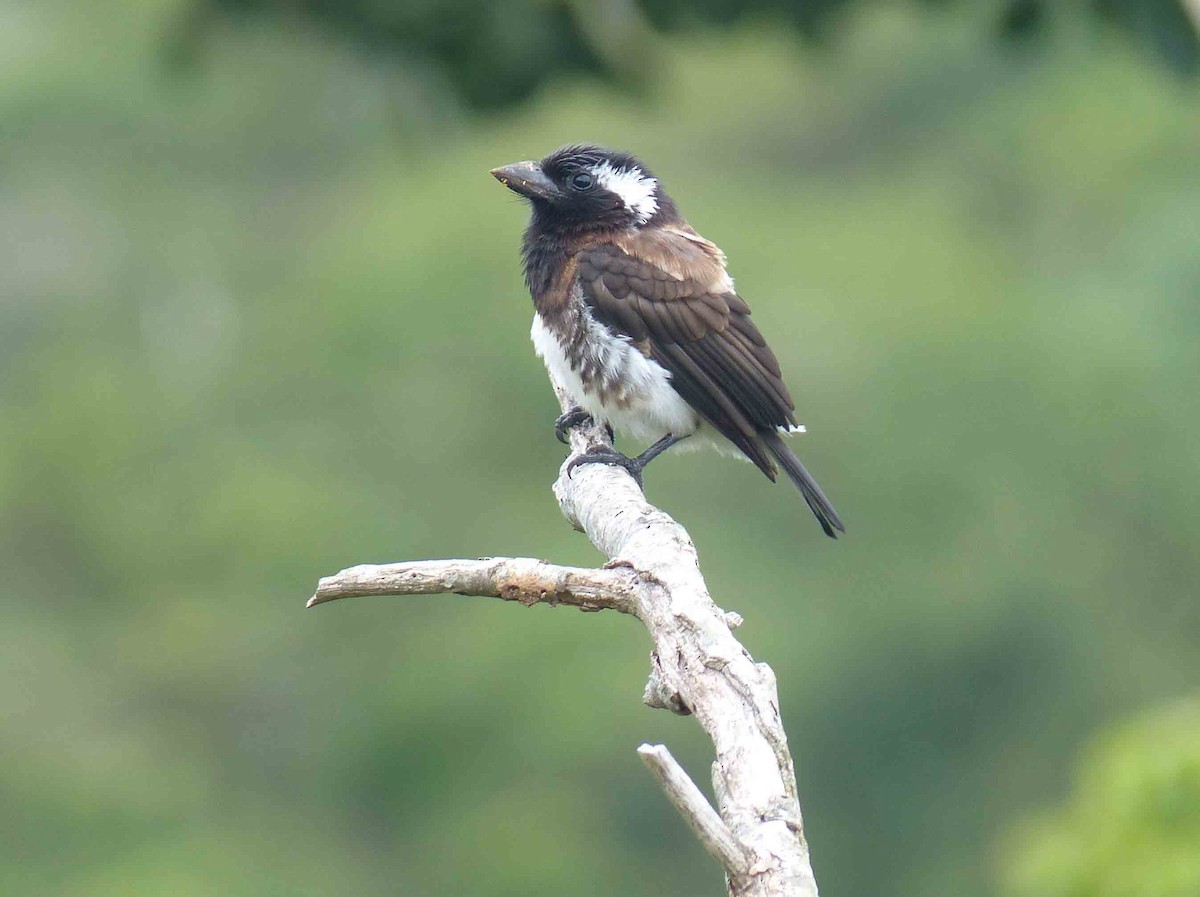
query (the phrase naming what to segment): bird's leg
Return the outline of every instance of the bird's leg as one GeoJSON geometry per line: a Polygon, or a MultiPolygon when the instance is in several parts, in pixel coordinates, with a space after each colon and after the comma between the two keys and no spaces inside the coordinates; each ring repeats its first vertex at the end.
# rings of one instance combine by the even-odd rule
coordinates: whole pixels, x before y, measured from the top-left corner
{"type": "Polygon", "coordinates": [[[674,445],[686,438],[686,436],[678,436],[668,433],[645,450],[633,460],[643,469],[649,462],[674,445]]]}
{"type": "Polygon", "coordinates": [[[630,474],[639,486],[643,488],[643,471],[650,461],[686,437],[667,434],[636,457],[630,458],[611,448],[596,446],[575,458],[568,464],[566,475],[570,476],[575,467],[584,464],[600,464],[623,467],[630,474]]]}
{"type": "MultiPolygon", "coordinates": [[[[555,436],[562,444],[568,444],[567,431],[580,425],[590,425],[593,421],[592,416],[577,405],[555,419],[555,436]]],[[[611,425],[606,424],[605,428],[610,440],[614,441],[615,437],[611,425]]]]}

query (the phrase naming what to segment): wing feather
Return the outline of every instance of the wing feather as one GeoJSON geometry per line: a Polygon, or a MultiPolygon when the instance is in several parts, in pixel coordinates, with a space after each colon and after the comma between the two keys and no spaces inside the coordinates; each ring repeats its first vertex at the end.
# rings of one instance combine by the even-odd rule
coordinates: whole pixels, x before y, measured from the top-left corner
{"type": "Polygon", "coordinates": [[[703,297],[698,301],[692,304],[691,311],[700,321],[706,332],[723,332],[727,327],[728,306],[724,306],[723,312],[709,303],[707,297],[703,297]]]}
{"type": "Polygon", "coordinates": [[[794,405],[781,376],[779,363],[751,318],[749,305],[734,291],[719,250],[685,225],[622,234],[610,243],[593,245],[577,253],[579,290],[597,319],[631,338],[636,346],[671,373],[671,386],[705,419],[736,446],[773,481],[778,476],[777,460],[790,480],[796,485],[829,537],[845,529],[832,505],[776,430],[795,424],[794,405]]]}
{"type": "Polygon", "coordinates": [[[793,403],[780,375],[778,362],[750,317],[750,307],[730,286],[719,250],[694,234],[656,233],[640,255],[636,237],[624,237],[621,245],[603,244],[580,251],[579,278],[582,295],[598,319],[630,337],[672,374],[672,383],[684,399],[773,479],[777,471],[758,434],[795,424],[793,403]],[[680,252],[670,255],[676,242],[680,252]]]}

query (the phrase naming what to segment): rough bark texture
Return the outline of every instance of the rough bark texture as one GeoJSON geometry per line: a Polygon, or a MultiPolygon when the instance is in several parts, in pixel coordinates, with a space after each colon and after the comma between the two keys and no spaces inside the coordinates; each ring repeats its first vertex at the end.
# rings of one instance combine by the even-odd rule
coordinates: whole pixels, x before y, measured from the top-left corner
{"type": "MultiPolygon", "coordinates": [[[[638,617],[650,633],[654,647],[644,701],[652,706],[695,716],[713,742],[716,758],[712,771],[716,812],[663,746],[643,745],[638,751],[707,850],[724,866],[730,897],[815,897],[817,891],[804,835],[794,773],[780,717],[775,678],[767,664],[756,663],[730,632],[742,619],[717,607],[708,593],[690,537],[678,523],[648,502],[632,478],[620,468],[581,464],[568,477],[566,461],[553,488],[563,514],[609,559],[603,569],[568,568],[528,559],[421,561],[381,566],[358,566],[322,580],[308,606],[343,597],[451,592],[535,603],[568,604],[587,610],[612,609],[638,617]]],[[[571,431],[572,457],[608,440],[601,429],[594,427],[571,431]]],[[[569,408],[571,400],[559,390],[560,403],[569,408]]]]}
{"type": "Polygon", "coordinates": [[[476,560],[429,560],[380,565],[359,565],[320,580],[317,591],[308,603],[308,607],[345,597],[449,593],[502,598],[530,606],[537,603],[566,604],[588,611],[611,609],[631,613],[634,594],[634,577],[630,571],[565,567],[530,558],[484,558],[476,560]]]}

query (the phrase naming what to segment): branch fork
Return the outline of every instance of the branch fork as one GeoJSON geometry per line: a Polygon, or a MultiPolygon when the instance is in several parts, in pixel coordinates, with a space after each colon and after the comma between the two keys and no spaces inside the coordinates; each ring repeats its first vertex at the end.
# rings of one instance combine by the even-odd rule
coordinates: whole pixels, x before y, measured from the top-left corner
{"type": "MultiPolygon", "coordinates": [[[[567,474],[570,461],[595,446],[612,446],[602,427],[588,426],[570,430],[571,455],[563,464],[553,490],[564,516],[610,560],[601,568],[565,567],[530,558],[429,560],[352,567],[321,579],[308,607],[347,597],[449,593],[497,598],[527,604],[569,605],[584,611],[612,610],[639,618],[655,643],[644,700],[648,705],[694,716],[712,740],[716,756],[712,774],[717,810],[663,745],[641,745],[637,752],[709,854],[724,867],[730,897],[817,897],[817,888],[810,864],[792,763],[779,714],[775,676],[766,664],[756,663],[731,633],[742,621],[741,615],[718,608],[707,591],[690,536],[671,517],[648,503],[632,477],[621,468],[584,463],[567,474]]],[[[575,404],[557,384],[555,388],[564,411],[575,404]]]]}

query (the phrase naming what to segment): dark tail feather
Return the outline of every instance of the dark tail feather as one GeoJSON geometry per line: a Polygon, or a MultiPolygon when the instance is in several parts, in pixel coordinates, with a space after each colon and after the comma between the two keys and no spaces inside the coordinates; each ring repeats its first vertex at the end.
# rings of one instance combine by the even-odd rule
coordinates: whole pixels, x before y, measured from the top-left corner
{"type": "Polygon", "coordinates": [[[809,507],[821,525],[826,535],[832,538],[837,538],[835,530],[845,533],[845,528],[837,513],[816,482],[778,432],[772,430],[759,433],[766,446],[801,493],[809,507]]]}

